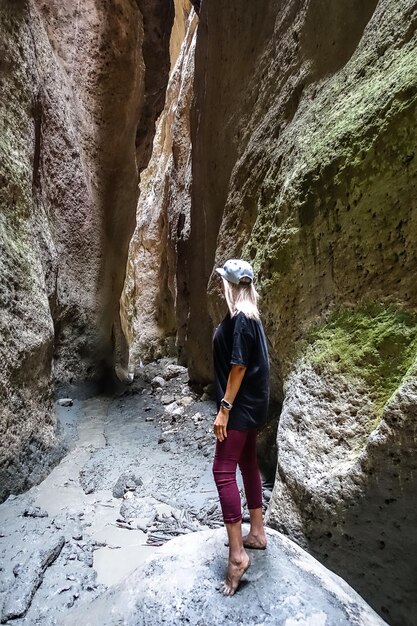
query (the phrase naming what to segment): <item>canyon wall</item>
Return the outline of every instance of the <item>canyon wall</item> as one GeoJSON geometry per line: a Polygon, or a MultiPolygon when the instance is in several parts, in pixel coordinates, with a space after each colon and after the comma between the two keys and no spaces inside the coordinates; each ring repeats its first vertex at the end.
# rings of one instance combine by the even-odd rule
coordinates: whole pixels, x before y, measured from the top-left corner
{"type": "Polygon", "coordinates": [[[0,11],[1,130],[0,137],[0,300],[1,497],[38,481],[59,455],[51,395],[53,379],[72,384],[86,379],[99,381],[126,374],[126,350],[119,312],[130,344],[131,366],[175,351],[195,382],[211,381],[211,331],[225,310],[214,268],[232,256],[243,256],[254,264],[265,327],[270,340],[272,397],[283,406],[277,433],[278,464],[268,523],[291,536],[345,578],[392,624],[411,625],[417,610],[415,595],[417,544],[415,529],[417,378],[416,202],[417,10],[412,0],[269,0],[263,4],[209,0],[193,3],[199,18],[186,0],[173,3],[162,0],[89,0],[83,3],[36,0],[3,0],[0,11]],[[137,205],[137,227],[131,243],[124,294],[119,302],[137,205]]]}
{"type": "Polygon", "coordinates": [[[156,119],[163,106],[169,69],[169,39],[173,17],[173,5],[167,1],[133,0],[66,2],[34,0],[3,1],[1,7],[1,172],[1,220],[0,289],[1,299],[0,356],[2,371],[0,386],[1,416],[0,498],[37,482],[59,455],[51,397],[52,379],[73,384],[86,379],[100,381],[111,378],[117,356],[122,359],[125,352],[119,317],[119,299],[123,284],[128,246],[135,221],[138,173],[149,161],[156,119]]]}
{"type": "MultiPolygon", "coordinates": [[[[412,624],[417,608],[412,588],[417,580],[414,493],[416,486],[416,415],[417,290],[415,286],[417,218],[416,205],[416,7],[411,0],[378,0],[330,2],[269,0],[261,9],[256,3],[227,3],[211,0],[201,4],[195,52],[194,94],[190,114],[190,136],[183,130],[184,143],[173,141],[161,127],[157,154],[149,177],[141,231],[141,267],[145,280],[138,297],[141,323],[133,332],[134,360],[152,358],[175,346],[195,382],[211,380],[211,333],[226,309],[219,295],[220,282],[212,269],[232,256],[243,256],[254,264],[265,326],[271,345],[273,399],[283,403],[277,438],[279,467],[267,522],[295,539],[345,578],[392,624],[412,624]],[[178,221],[177,184],[191,151],[191,167],[183,177],[183,217],[178,221]],[[146,210],[159,206],[147,224],[146,210]]],[[[175,111],[188,111],[188,90],[184,99],[172,96],[175,111]]]]}
{"type": "Polygon", "coordinates": [[[171,41],[171,57],[173,67],[167,89],[165,107],[158,121],[151,159],[147,168],[141,176],[136,229],[131,240],[125,285],[121,301],[123,326],[130,345],[131,366],[133,370],[143,361],[148,361],[166,354],[181,354],[186,333],[188,312],[187,261],[186,249],[190,230],[191,172],[190,108],[193,94],[194,60],[198,18],[190,3],[178,2],[171,41]],[[183,40],[180,47],[178,40],[182,33],[183,40]]]}
{"type": "Polygon", "coordinates": [[[196,53],[195,103],[192,120],[193,170],[190,242],[190,319],[187,348],[192,376],[204,379],[209,376],[211,324],[204,311],[216,322],[224,309],[218,297],[219,282],[212,269],[230,257],[242,255],[254,264],[261,294],[261,310],[271,345],[273,394],[284,402],[278,430],[278,471],[267,522],[298,541],[346,579],[392,624],[412,624],[417,608],[413,587],[417,578],[416,514],[412,495],[416,489],[416,415],[417,291],[414,278],[417,265],[416,146],[417,65],[415,61],[417,13],[414,1],[370,0],[363,2],[269,2],[261,13],[254,4],[238,6],[214,1],[202,3],[196,53]]]}

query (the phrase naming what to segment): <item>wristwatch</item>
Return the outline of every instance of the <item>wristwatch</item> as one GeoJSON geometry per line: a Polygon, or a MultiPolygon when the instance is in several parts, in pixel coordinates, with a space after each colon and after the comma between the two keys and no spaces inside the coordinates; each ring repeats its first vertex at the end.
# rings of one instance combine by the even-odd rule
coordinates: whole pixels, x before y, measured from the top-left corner
{"type": "Polygon", "coordinates": [[[220,405],[228,411],[230,411],[233,407],[233,405],[229,402],[223,398],[220,403],[220,405]]]}

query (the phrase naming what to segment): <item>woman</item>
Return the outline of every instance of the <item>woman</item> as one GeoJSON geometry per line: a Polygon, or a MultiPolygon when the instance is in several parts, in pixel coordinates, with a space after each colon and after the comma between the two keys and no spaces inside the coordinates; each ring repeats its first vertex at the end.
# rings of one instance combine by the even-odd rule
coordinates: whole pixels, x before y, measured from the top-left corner
{"type": "Polygon", "coordinates": [[[245,549],[266,549],[266,539],[262,516],[262,486],[256,458],[256,430],[266,419],[269,394],[269,363],[267,345],[257,306],[258,295],[253,285],[253,270],[248,262],[233,259],[227,261],[223,267],[216,269],[223,279],[224,294],[229,311],[222,323],[216,329],[213,340],[213,353],[218,411],[214,424],[214,432],[217,439],[213,470],[214,477],[218,491],[229,542],[229,557],[226,577],[223,588],[224,595],[234,595],[241,578],[250,565],[250,559],[245,549]],[[237,464],[241,470],[250,516],[250,532],[242,538],[241,523],[241,501],[236,479],[237,464]]]}

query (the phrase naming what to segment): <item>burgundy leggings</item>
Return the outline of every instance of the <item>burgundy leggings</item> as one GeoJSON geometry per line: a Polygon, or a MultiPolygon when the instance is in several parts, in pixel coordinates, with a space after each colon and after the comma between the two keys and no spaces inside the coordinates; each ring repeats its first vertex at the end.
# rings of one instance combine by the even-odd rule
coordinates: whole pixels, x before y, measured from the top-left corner
{"type": "Polygon", "coordinates": [[[220,443],[217,439],[213,468],[213,473],[219,495],[223,516],[225,523],[234,523],[241,520],[241,504],[240,495],[236,480],[236,469],[238,464],[241,471],[248,507],[250,509],[260,508],[262,504],[262,488],[256,454],[256,428],[242,431],[234,430],[227,430],[227,437],[220,443]]]}

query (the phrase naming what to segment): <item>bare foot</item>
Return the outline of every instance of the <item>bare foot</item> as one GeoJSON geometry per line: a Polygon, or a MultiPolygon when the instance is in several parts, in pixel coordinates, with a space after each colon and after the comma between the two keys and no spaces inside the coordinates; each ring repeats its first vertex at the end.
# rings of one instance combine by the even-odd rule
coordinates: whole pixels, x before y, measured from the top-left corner
{"type": "Polygon", "coordinates": [[[241,560],[237,561],[231,560],[229,559],[226,577],[223,586],[223,594],[227,596],[234,595],[239,585],[241,579],[244,574],[250,566],[250,560],[247,554],[245,553],[241,560]]]}
{"type": "Polygon", "coordinates": [[[262,535],[255,535],[250,532],[247,535],[243,536],[243,546],[248,549],[252,549],[265,550],[267,546],[267,542],[265,533],[262,535]]]}

